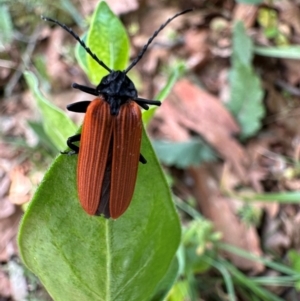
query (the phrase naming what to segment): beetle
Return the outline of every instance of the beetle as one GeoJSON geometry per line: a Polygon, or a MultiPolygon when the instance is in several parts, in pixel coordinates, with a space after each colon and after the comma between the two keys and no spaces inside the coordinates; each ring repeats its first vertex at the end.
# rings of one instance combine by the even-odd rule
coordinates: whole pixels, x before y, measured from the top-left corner
{"type": "Polygon", "coordinates": [[[67,110],[85,114],[81,134],[77,134],[68,138],[67,144],[71,151],[61,153],[71,155],[78,154],[77,173],[77,184],[79,200],[84,210],[90,215],[102,215],[106,218],[116,219],[124,213],[130,204],[134,192],[139,162],[145,164],[146,160],[140,153],[142,130],[141,106],[145,110],[149,109],[149,105],[161,105],[160,101],[145,99],[138,97],[137,90],[127,74],[138,62],[142,58],[150,44],[157,35],[163,29],[175,18],[193,10],[189,9],[178,13],[169,19],[156,30],[140,51],[137,56],[125,70],[112,70],[92,52],[72,29],[56,20],[42,16],[42,20],[53,22],[61,27],[74,37],[91,57],[101,66],[109,72],[95,88],[74,83],[72,87],[97,97],[91,101],[81,101],[67,105],[67,110]],[[80,141],[80,147],[73,143],[80,141]]]}

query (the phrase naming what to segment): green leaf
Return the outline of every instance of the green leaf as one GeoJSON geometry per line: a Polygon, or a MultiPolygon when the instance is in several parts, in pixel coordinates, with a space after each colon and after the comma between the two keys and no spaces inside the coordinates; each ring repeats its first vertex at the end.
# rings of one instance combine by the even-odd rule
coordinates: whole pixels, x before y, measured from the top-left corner
{"type": "Polygon", "coordinates": [[[255,74],[251,67],[244,65],[240,63],[236,63],[232,70],[230,72],[230,78],[229,76],[231,90],[231,94],[230,101],[226,104],[229,109],[237,119],[242,129],[241,138],[247,138],[255,134],[261,127],[261,121],[265,114],[265,110],[262,102],[264,94],[261,85],[259,77],[255,74]]]}
{"type": "Polygon", "coordinates": [[[160,282],[156,288],[156,291],[154,295],[150,300],[153,301],[160,301],[165,300],[165,298],[168,293],[172,287],[178,275],[179,264],[177,256],[176,255],[173,259],[171,264],[167,272],[160,282]]]}
{"type": "Polygon", "coordinates": [[[217,157],[215,153],[209,146],[199,139],[191,139],[190,141],[184,142],[176,142],[153,140],[152,144],[160,161],[166,165],[171,166],[175,166],[179,168],[184,168],[188,167],[192,165],[197,165],[203,162],[215,161],[217,157]]]}
{"type": "MultiPolygon", "coordinates": [[[[80,66],[86,74],[88,74],[88,70],[87,55],[86,50],[78,43],[77,42],[75,49],[75,56],[80,66]]],[[[87,33],[85,33],[81,38],[86,44],[87,33]]]]}
{"type": "MultiPolygon", "coordinates": [[[[111,69],[116,70],[124,70],[127,66],[129,55],[129,40],[125,28],[119,19],[115,16],[106,3],[105,1],[100,2],[93,15],[92,20],[91,27],[89,30],[87,37],[87,45],[97,56],[101,60],[111,69]]],[[[95,84],[99,84],[99,83],[103,76],[107,75],[108,72],[102,67],[89,55],[87,57],[89,79],[95,84]]]]}
{"type": "Polygon", "coordinates": [[[177,301],[188,300],[192,300],[194,301],[196,299],[191,299],[190,284],[188,280],[183,278],[184,279],[180,279],[173,287],[168,296],[168,301],[177,301]]]}
{"type": "Polygon", "coordinates": [[[55,106],[46,99],[41,93],[38,88],[38,83],[37,79],[32,72],[25,71],[24,74],[27,83],[37,102],[38,107],[42,115],[43,119],[43,126],[45,132],[58,150],[62,150],[66,148],[66,139],[77,131],[77,127],[64,112],[55,106]]]}
{"type": "Polygon", "coordinates": [[[48,149],[51,154],[56,154],[58,150],[49,138],[47,134],[45,133],[44,128],[42,123],[40,122],[27,121],[28,124],[38,137],[40,142],[44,147],[48,149]]]}
{"type": "Polygon", "coordinates": [[[232,54],[232,62],[234,65],[235,61],[237,61],[242,63],[246,65],[250,65],[252,61],[253,55],[253,44],[252,40],[248,36],[244,27],[243,22],[239,21],[235,23],[233,30],[233,39],[232,44],[233,42],[232,49],[233,53],[232,54]]]}
{"type": "Polygon", "coordinates": [[[278,58],[293,59],[300,59],[300,46],[291,46],[271,47],[267,47],[258,46],[254,47],[254,52],[259,55],[265,56],[278,58]]]}
{"type": "Polygon", "coordinates": [[[0,49],[4,49],[5,46],[10,43],[13,39],[13,26],[10,13],[7,6],[5,5],[1,5],[0,8],[0,49]]]}
{"type": "Polygon", "coordinates": [[[88,216],[81,208],[77,195],[76,184],[76,156],[59,156],[48,171],[45,176],[22,220],[18,239],[21,256],[25,263],[40,279],[54,300],[60,301],[135,300],[148,300],[154,293],[158,284],[166,274],[180,242],[180,226],[177,214],[164,176],[148,139],[144,132],[141,152],[149,162],[145,165],[140,165],[136,187],[133,199],[127,211],[118,220],[107,220],[102,217],[88,216]]]}
{"type": "Polygon", "coordinates": [[[39,85],[42,91],[47,91],[47,92],[51,90],[50,81],[49,74],[48,76],[46,65],[46,57],[43,55],[35,55],[35,56],[33,59],[33,63],[36,70],[37,77],[39,78],[39,85]]]}
{"type": "Polygon", "coordinates": [[[237,22],[234,27],[233,48],[232,59],[231,57],[232,67],[229,74],[230,90],[230,98],[227,104],[228,109],[231,111],[238,121],[242,129],[240,136],[243,139],[253,136],[261,127],[261,121],[264,116],[265,112],[263,104],[263,99],[264,93],[261,86],[260,78],[255,73],[251,64],[253,48],[251,40],[247,36],[242,22],[237,22]]]}
{"type": "Polygon", "coordinates": [[[276,39],[280,32],[278,26],[279,21],[278,18],[278,14],[275,9],[267,7],[263,9],[263,7],[258,10],[257,21],[259,25],[263,28],[264,35],[269,39],[276,39]]]}
{"type": "MultiPolygon", "coordinates": [[[[290,263],[290,264],[295,271],[299,273],[298,274],[300,273],[300,253],[293,249],[288,252],[288,256],[290,263]]],[[[300,292],[300,281],[298,280],[295,285],[298,292],[299,290],[300,292]]]]}
{"type": "Polygon", "coordinates": [[[230,263],[227,261],[223,259],[218,259],[219,263],[223,265],[223,268],[227,270],[232,276],[235,285],[241,289],[245,289],[249,291],[254,294],[257,298],[258,300],[267,301],[284,301],[283,299],[272,293],[266,289],[258,285],[248,277],[236,268],[230,263]]]}

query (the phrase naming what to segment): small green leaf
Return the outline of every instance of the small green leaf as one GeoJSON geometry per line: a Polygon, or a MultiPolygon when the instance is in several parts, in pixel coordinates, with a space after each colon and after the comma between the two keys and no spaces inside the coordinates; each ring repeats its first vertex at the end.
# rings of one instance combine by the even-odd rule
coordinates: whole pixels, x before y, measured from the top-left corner
{"type": "Polygon", "coordinates": [[[253,135],[260,129],[261,125],[261,121],[265,114],[265,110],[262,102],[264,94],[261,85],[259,77],[255,74],[251,67],[237,62],[230,72],[230,78],[229,76],[231,90],[231,94],[230,101],[226,104],[229,109],[237,119],[242,129],[241,138],[247,138],[253,135]]]}
{"type": "Polygon", "coordinates": [[[77,127],[63,111],[59,109],[47,100],[41,93],[38,88],[38,82],[36,78],[33,73],[26,71],[24,74],[26,81],[36,100],[38,106],[43,118],[43,125],[45,132],[58,150],[62,150],[66,148],[66,139],[77,131],[77,127]]]}
{"type": "Polygon", "coordinates": [[[259,77],[255,73],[251,64],[253,54],[253,47],[252,42],[247,35],[242,22],[236,22],[233,33],[233,51],[231,60],[232,66],[229,76],[230,88],[230,98],[227,104],[228,109],[231,111],[238,121],[241,127],[241,132],[240,137],[244,139],[254,135],[261,128],[261,120],[265,113],[264,107],[262,102],[264,94],[261,85],[259,77]]]}
{"type": "Polygon", "coordinates": [[[158,284],[166,274],[172,261],[180,241],[180,226],[177,214],[164,176],[147,137],[144,132],[141,152],[149,162],[145,165],[140,164],[134,197],[127,211],[118,220],[107,220],[102,217],[90,216],[85,213],[79,203],[76,187],[76,166],[77,156],[59,156],[48,171],[45,176],[24,216],[19,233],[18,241],[22,258],[27,266],[38,276],[54,300],[59,301],[96,301],[113,300],[117,301],[132,300],[149,300],[154,293],[158,284]]]}
{"type": "Polygon", "coordinates": [[[4,49],[4,47],[10,43],[13,39],[13,26],[11,18],[10,13],[7,6],[5,5],[1,5],[0,8],[0,49],[4,49]]]}
{"type": "Polygon", "coordinates": [[[41,122],[37,122],[29,121],[27,123],[36,134],[38,137],[41,144],[47,149],[48,149],[51,154],[56,154],[58,150],[49,138],[47,134],[45,133],[43,125],[41,122]]]}
{"type": "MultiPolygon", "coordinates": [[[[288,252],[288,256],[290,263],[291,267],[299,274],[300,274],[300,253],[293,249],[288,252]]],[[[299,290],[300,292],[300,281],[298,280],[295,285],[298,292],[299,290]]]]}
{"type": "MultiPolygon", "coordinates": [[[[88,74],[88,70],[87,55],[86,51],[78,42],[75,47],[75,56],[80,66],[86,74],[88,74]]],[[[85,34],[80,38],[86,43],[87,34],[85,34]]]]}
{"type": "Polygon", "coordinates": [[[51,90],[50,81],[49,74],[48,76],[46,65],[46,57],[43,55],[36,55],[33,59],[33,63],[35,67],[38,74],[37,76],[39,79],[39,84],[43,91],[47,91],[47,92],[51,90]]]}
{"type": "Polygon", "coordinates": [[[217,157],[214,151],[206,144],[202,141],[198,139],[193,139],[186,142],[180,142],[160,141],[156,140],[152,141],[152,144],[160,161],[166,165],[171,166],[175,166],[179,168],[185,168],[190,166],[199,164],[203,162],[214,161],[217,157]]]}
{"type": "Polygon", "coordinates": [[[278,25],[280,23],[278,14],[276,10],[272,8],[268,7],[260,7],[258,11],[257,17],[257,21],[259,25],[263,30],[263,32],[267,39],[274,39],[275,44],[286,44],[289,42],[288,41],[284,34],[282,34],[278,25]]]}
{"type": "Polygon", "coordinates": [[[173,286],[171,291],[169,293],[167,300],[169,301],[173,301],[192,300],[197,300],[194,295],[192,299],[192,293],[191,293],[189,280],[188,280],[184,278],[182,279],[181,279],[173,286]]]}
{"type": "Polygon", "coordinates": [[[252,63],[253,53],[253,44],[252,40],[248,36],[244,27],[243,22],[240,21],[235,24],[233,31],[233,39],[232,52],[233,50],[232,57],[232,62],[234,65],[235,61],[237,61],[242,63],[246,65],[250,65],[252,63]]]}
{"type": "MultiPolygon", "coordinates": [[[[126,30],[120,20],[115,16],[106,3],[105,1],[100,2],[93,15],[91,25],[87,37],[87,45],[97,56],[101,60],[111,69],[116,70],[124,70],[127,65],[129,57],[129,41],[126,30]]],[[[89,55],[87,56],[88,70],[88,75],[91,81],[95,84],[99,83],[103,76],[107,75],[108,72],[102,67],[89,55]]]]}

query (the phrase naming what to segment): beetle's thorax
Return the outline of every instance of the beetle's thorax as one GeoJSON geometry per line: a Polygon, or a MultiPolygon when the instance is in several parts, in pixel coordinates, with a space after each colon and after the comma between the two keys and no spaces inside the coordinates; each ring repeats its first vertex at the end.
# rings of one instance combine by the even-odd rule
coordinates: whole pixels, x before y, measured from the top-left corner
{"type": "Polygon", "coordinates": [[[118,115],[121,105],[133,99],[137,98],[137,91],[133,83],[125,73],[124,71],[112,71],[108,75],[103,78],[99,84],[96,89],[99,93],[99,95],[103,95],[105,100],[109,103],[111,110],[111,115],[118,115]]]}

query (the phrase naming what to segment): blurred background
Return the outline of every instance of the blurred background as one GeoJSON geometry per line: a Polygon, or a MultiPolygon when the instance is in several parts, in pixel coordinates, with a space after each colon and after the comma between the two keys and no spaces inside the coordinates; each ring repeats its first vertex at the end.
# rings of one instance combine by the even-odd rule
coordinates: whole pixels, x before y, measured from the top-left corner
{"type": "MultiPolygon", "coordinates": [[[[204,1],[106,0],[110,7],[127,28],[131,43],[130,57],[134,58],[153,32],[172,15],[187,8],[194,8],[193,12],[182,16],[162,31],[130,75],[142,98],[154,99],[162,90],[166,98],[147,125],[148,133],[169,181],[182,222],[185,267],[166,300],[300,300],[299,290],[300,286],[300,168],[299,164],[300,146],[300,1],[277,0],[204,1]],[[235,287],[235,293],[228,291],[228,280],[235,287]]],[[[24,267],[19,259],[16,238],[20,219],[48,167],[60,151],[46,134],[36,100],[24,78],[24,71],[31,70],[38,78],[40,88],[49,101],[64,110],[79,127],[83,118],[82,114],[73,114],[65,110],[66,104],[87,99],[87,95],[70,87],[73,82],[88,84],[88,79],[78,65],[74,53],[75,41],[66,31],[41,20],[40,15],[56,18],[82,35],[88,29],[91,15],[99,1],[76,0],[44,1],[27,0],[9,1],[1,0],[0,8],[0,301],[51,300],[35,276],[24,267]]]]}

